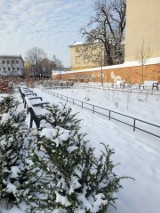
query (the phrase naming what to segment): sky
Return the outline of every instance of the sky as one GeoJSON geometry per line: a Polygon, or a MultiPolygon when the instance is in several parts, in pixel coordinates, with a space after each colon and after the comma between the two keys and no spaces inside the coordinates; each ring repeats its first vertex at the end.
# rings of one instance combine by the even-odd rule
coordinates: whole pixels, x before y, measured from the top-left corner
{"type": "Polygon", "coordinates": [[[94,9],[94,0],[6,0],[0,0],[0,6],[1,10],[0,17],[0,55],[22,55],[24,60],[28,50],[34,47],[38,47],[43,49],[47,54],[48,58],[51,59],[53,55],[60,59],[65,67],[70,67],[70,51],[69,46],[72,42],[77,41],[82,41],[83,39],[80,30],[83,27],[89,22],[89,18],[92,16],[94,9]]]}

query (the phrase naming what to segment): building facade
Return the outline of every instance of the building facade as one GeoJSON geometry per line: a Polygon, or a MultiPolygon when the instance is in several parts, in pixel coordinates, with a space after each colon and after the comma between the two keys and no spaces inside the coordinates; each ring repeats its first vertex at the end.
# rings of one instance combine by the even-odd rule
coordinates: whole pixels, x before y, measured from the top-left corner
{"type": "Polygon", "coordinates": [[[94,45],[87,46],[85,43],[81,42],[74,42],[68,47],[70,48],[71,66],[71,70],[77,70],[93,68],[98,67],[102,65],[103,67],[104,63],[104,52],[100,46],[96,45],[92,46],[94,45]]]}
{"type": "Polygon", "coordinates": [[[8,55],[1,55],[0,58],[0,76],[6,76],[15,77],[19,76],[17,77],[22,77],[24,73],[24,62],[21,56],[17,56],[13,55],[14,56],[8,55]]]}
{"type": "Polygon", "coordinates": [[[144,42],[144,55],[148,48],[150,49],[150,58],[155,58],[160,57],[160,20],[159,16],[160,0],[126,0],[126,29],[125,50],[125,62],[132,61],[136,61],[137,57],[137,52],[142,49],[142,46],[144,42]]]}

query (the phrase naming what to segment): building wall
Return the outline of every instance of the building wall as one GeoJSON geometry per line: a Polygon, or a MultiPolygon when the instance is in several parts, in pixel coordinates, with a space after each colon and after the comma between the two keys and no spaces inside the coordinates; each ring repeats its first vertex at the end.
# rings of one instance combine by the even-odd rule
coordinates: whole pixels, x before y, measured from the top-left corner
{"type": "Polygon", "coordinates": [[[21,56],[0,56],[0,76],[22,76],[23,74],[24,66],[24,62],[21,56]]]}
{"type": "MultiPolygon", "coordinates": [[[[123,80],[127,82],[125,83],[133,84],[138,83],[142,83],[142,71],[141,66],[132,66],[130,67],[125,67],[117,68],[111,67],[104,69],[103,68],[102,72],[100,67],[98,70],[87,71],[83,71],[71,72],[59,75],[60,74],[54,74],[52,77],[53,80],[68,80],[79,81],[83,82],[85,81],[94,82],[101,82],[101,76],[103,76],[103,81],[106,82],[111,82],[113,83],[117,81],[115,80],[123,80]]],[[[148,65],[144,66],[144,81],[147,80],[156,80],[160,82],[160,64],[151,64],[153,65],[148,65]]]]}
{"type": "Polygon", "coordinates": [[[93,48],[86,49],[86,47],[85,45],[81,43],[76,42],[69,46],[70,48],[71,66],[71,70],[78,70],[92,68],[99,67],[101,63],[105,63],[103,62],[104,60],[103,53],[102,53],[101,52],[101,48],[96,48],[96,47],[92,49],[93,48]],[[97,59],[97,55],[99,54],[100,55],[99,59],[97,59]],[[102,55],[102,57],[101,58],[101,53],[102,55]]]}
{"type": "Polygon", "coordinates": [[[126,0],[126,5],[127,9],[126,14],[126,30],[125,51],[125,62],[130,61],[135,61],[136,59],[136,55],[137,51],[142,47],[143,40],[144,42],[145,49],[150,48],[151,52],[151,58],[158,57],[160,57],[160,44],[159,40],[160,36],[160,21],[159,14],[160,4],[160,0],[126,0]]]}

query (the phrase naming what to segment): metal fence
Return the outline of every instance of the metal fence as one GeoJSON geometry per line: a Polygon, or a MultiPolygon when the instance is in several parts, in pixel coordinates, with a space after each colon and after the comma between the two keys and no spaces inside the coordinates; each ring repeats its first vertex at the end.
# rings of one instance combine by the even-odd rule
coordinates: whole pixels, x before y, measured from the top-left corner
{"type": "Polygon", "coordinates": [[[154,136],[160,138],[160,126],[143,120],[130,116],[117,112],[112,110],[94,105],[80,100],[69,97],[66,96],[55,92],[46,90],[47,89],[41,89],[49,94],[50,94],[67,102],[69,102],[82,108],[82,109],[86,109],[93,112],[106,117],[107,117],[110,121],[111,119],[129,126],[133,128],[133,131],[137,130],[136,129],[144,132],[154,136]]]}

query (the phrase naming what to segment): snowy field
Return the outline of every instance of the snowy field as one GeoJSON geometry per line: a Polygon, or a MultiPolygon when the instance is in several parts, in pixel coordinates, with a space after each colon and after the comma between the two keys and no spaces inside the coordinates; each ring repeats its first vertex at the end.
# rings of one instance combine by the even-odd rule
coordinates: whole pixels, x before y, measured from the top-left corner
{"type": "MultiPolygon", "coordinates": [[[[86,137],[90,141],[90,145],[96,148],[95,149],[97,156],[102,148],[100,144],[102,142],[106,144],[109,144],[110,148],[114,148],[115,152],[113,159],[114,163],[121,163],[116,168],[116,173],[121,176],[129,176],[134,178],[136,180],[122,180],[123,189],[117,194],[118,199],[116,204],[117,210],[110,208],[110,213],[160,213],[160,201],[159,203],[160,194],[160,139],[145,133],[139,131],[133,132],[132,128],[117,122],[111,121],[104,117],[98,115],[69,103],[67,104],[73,108],[73,112],[79,112],[77,116],[81,119],[81,131],[88,133],[86,137]]],[[[106,91],[95,89],[89,89],[76,89],[56,90],[55,92],[77,99],[103,107],[104,107],[129,115],[160,125],[160,95],[156,94],[133,93],[113,91],[106,91]]],[[[33,90],[46,101],[57,103],[61,102],[65,103],[64,101],[41,90],[38,88],[33,90]]],[[[1,205],[0,212],[5,213],[24,213],[25,206],[22,204],[20,209],[15,207],[10,210],[4,210],[1,205]]],[[[22,102],[22,101],[18,92],[14,95],[22,102]]],[[[26,121],[29,125],[29,116],[26,121]]],[[[21,106],[23,109],[23,104],[21,106]]]]}

